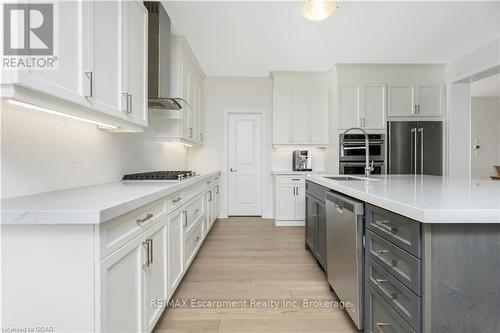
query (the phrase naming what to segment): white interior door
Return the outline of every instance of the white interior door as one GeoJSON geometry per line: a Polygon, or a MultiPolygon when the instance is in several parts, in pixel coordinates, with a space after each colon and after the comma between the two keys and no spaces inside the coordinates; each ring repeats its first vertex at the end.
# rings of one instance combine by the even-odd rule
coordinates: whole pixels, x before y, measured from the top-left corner
{"type": "Polygon", "coordinates": [[[262,159],[262,120],[260,114],[229,114],[228,121],[228,179],[228,215],[250,215],[261,216],[262,159]]]}

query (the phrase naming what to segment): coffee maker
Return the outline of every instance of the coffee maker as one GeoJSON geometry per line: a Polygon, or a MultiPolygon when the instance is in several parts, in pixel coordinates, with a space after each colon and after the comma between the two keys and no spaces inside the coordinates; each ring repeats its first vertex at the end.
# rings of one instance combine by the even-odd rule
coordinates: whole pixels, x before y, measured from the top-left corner
{"type": "Polygon", "coordinates": [[[293,171],[312,171],[311,162],[312,157],[311,156],[311,152],[308,150],[295,150],[292,154],[292,165],[293,171]]]}

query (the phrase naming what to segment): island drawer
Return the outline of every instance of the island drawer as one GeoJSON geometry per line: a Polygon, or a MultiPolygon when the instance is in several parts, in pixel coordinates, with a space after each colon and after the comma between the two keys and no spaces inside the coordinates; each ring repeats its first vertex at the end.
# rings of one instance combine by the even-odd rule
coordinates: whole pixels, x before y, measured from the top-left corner
{"type": "Polygon", "coordinates": [[[421,248],[420,244],[421,240],[421,227],[420,223],[406,217],[400,215],[375,206],[368,204],[366,206],[366,227],[381,236],[417,257],[421,259],[421,248]]]}
{"type": "Polygon", "coordinates": [[[297,185],[304,185],[305,181],[305,179],[303,175],[279,175],[277,176],[276,177],[276,182],[281,184],[282,183],[291,183],[297,185]]]}
{"type": "Polygon", "coordinates": [[[167,215],[167,204],[163,198],[145,206],[120,216],[110,221],[103,223],[99,226],[99,243],[100,251],[99,258],[103,259],[151,226],[162,218],[167,215]]]}
{"type": "Polygon", "coordinates": [[[365,309],[366,313],[365,322],[365,332],[374,333],[380,333],[384,332],[389,333],[416,333],[416,331],[386,302],[384,300],[369,284],[366,285],[365,302],[365,309]]]}
{"type": "Polygon", "coordinates": [[[370,231],[371,230],[366,230],[366,252],[373,260],[384,268],[406,286],[419,295],[421,295],[421,260],[394,245],[385,239],[370,231]]]}
{"type": "Polygon", "coordinates": [[[330,190],[325,187],[310,181],[306,181],[306,192],[312,196],[324,202],[326,201],[326,193],[330,190]]]}
{"type": "Polygon", "coordinates": [[[418,331],[420,327],[420,319],[421,297],[418,296],[405,286],[369,257],[365,257],[365,279],[384,299],[395,310],[416,330],[418,331]]]}

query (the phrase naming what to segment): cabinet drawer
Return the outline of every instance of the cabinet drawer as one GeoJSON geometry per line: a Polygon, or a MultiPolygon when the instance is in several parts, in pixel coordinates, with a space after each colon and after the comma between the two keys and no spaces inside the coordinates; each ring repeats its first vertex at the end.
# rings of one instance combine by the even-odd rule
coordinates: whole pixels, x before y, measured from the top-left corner
{"type": "Polygon", "coordinates": [[[420,277],[421,269],[421,261],[417,258],[394,245],[385,239],[366,229],[366,252],[373,260],[384,268],[406,286],[419,295],[421,295],[420,277]]]}
{"type": "Polygon", "coordinates": [[[279,184],[286,183],[288,184],[301,185],[305,184],[305,179],[303,175],[297,175],[295,176],[291,175],[283,176],[279,175],[281,176],[276,176],[276,182],[279,184]]]}
{"type": "Polygon", "coordinates": [[[374,333],[416,333],[404,319],[387,303],[383,299],[369,284],[366,284],[365,305],[365,332],[374,333]]]}
{"type": "Polygon", "coordinates": [[[326,194],[329,189],[327,189],[327,188],[312,182],[308,181],[306,183],[306,193],[313,196],[323,202],[327,201],[326,200],[326,194]]]}
{"type": "Polygon", "coordinates": [[[401,248],[420,258],[421,256],[421,248],[420,244],[421,234],[421,228],[420,223],[403,216],[396,214],[375,206],[367,205],[367,221],[366,225],[370,230],[387,239],[401,248]]]}
{"type": "Polygon", "coordinates": [[[187,223],[185,229],[189,230],[193,224],[197,222],[203,215],[203,196],[200,195],[194,199],[185,207],[187,223]]]}
{"type": "Polygon", "coordinates": [[[186,203],[191,199],[198,194],[202,192],[204,186],[200,183],[189,187],[181,191],[175,193],[171,195],[167,198],[168,209],[168,213],[172,212],[186,203]]]}
{"type": "Polygon", "coordinates": [[[190,264],[195,254],[197,249],[202,241],[202,228],[203,230],[202,220],[198,220],[197,224],[190,230],[186,234],[184,247],[185,255],[184,254],[185,262],[185,267],[190,264]]]}
{"type": "Polygon", "coordinates": [[[132,239],[151,226],[160,219],[167,215],[166,201],[162,199],[152,203],[104,223],[99,226],[100,259],[102,259],[118,249],[132,239]]]}
{"type": "Polygon", "coordinates": [[[418,296],[396,279],[383,268],[367,256],[365,259],[365,279],[384,299],[394,309],[416,330],[418,331],[420,327],[420,316],[421,298],[418,296]]]}

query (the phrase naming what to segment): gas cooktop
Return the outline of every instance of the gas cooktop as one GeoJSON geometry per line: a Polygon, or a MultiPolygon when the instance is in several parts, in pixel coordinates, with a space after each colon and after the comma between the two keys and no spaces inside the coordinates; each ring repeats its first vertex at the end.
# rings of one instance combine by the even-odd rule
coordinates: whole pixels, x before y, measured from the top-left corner
{"type": "Polygon", "coordinates": [[[152,171],[154,172],[137,173],[124,175],[122,178],[123,181],[177,181],[192,177],[198,175],[193,171],[152,171]]]}

